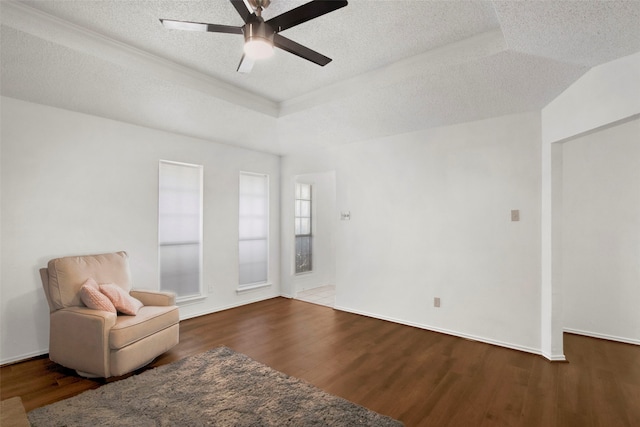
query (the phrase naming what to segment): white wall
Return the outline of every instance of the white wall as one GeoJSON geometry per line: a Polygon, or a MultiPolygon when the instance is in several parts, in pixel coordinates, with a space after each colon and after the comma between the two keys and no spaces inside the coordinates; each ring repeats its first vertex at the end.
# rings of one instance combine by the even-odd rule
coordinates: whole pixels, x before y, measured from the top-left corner
{"type": "MultiPolygon", "coordinates": [[[[294,175],[314,170],[335,169],[337,176],[337,211],[351,211],[351,221],[339,221],[336,239],[337,257],[337,308],[482,340],[528,351],[540,352],[540,115],[535,113],[502,117],[352,144],[325,151],[284,157],[282,161],[282,181],[291,180],[294,175]],[[520,209],[521,222],[510,222],[511,209],[520,209]],[[442,308],[433,308],[433,297],[441,297],[442,308]]],[[[283,241],[283,254],[291,251],[290,243],[283,241]]]]}
{"type": "Polygon", "coordinates": [[[279,157],[195,139],[50,107],[4,97],[2,101],[1,225],[2,229],[0,362],[3,363],[46,352],[48,347],[48,308],[37,271],[53,257],[123,250],[129,251],[134,287],[154,289],[158,287],[157,213],[158,160],[163,159],[204,165],[204,286],[207,298],[197,303],[181,307],[181,318],[188,317],[279,295],[279,190],[279,157]],[[238,175],[240,170],[270,174],[271,220],[270,265],[271,287],[237,295],[238,175]]]}
{"type": "MultiPolygon", "coordinates": [[[[569,254],[566,244],[571,238],[563,235],[567,232],[579,235],[571,215],[584,213],[576,211],[575,198],[589,190],[590,180],[585,189],[570,182],[568,186],[562,181],[590,174],[588,164],[595,161],[585,154],[593,149],[577,147],[580,141],[592,141],[591,134],[604,147],[611,143],[613,147],[623,142],[606,139],[607,129],[624,125],[640,117],[640,52],[597,66],[590,70],[559,96],[542,109],[542,207],[542,304],[541,311],[543,352],[561,357],[556,351],[562,348],[562,328],[609,338],[617,337],[628,342],[638,342],[638,334],[622,303],[621,310],[607,310],[608,314],[596,316],[603,319],[601,327],[589,322],[575,323],[577,319],[586,319],[593,315],[592,306],[602,295],[601,288],[593,285],[581,286],[576,282],[583,274],[575,263],[575,254],[569,254]],[[564,172],[564,144],[570,144],[566,154],[572,156],[566,161],[573,166],[570,175],[564,172]],[[584,156],[584,169],[580,169],[575,156],[584,156]],[[570,211],[565,213],[564,199],[572,200],[570,211]],[[562,310],[571,310],[572,314],[564,315],[562,310]],[[565,271],[565,257],[570,263],[565,271]],[[578,301],[591,302],[585,305],[578,301]]],[[[625,175],[629,182],[640,182],[640,170],[636,169],[632,172],[617,171],[615,157],[604,157],[599,165],[603,183],[595,183],[593,190],[601,188],[611,179],[615,182],[625,175]]],[[[609,295],[604,299],[622,301],[628,298],[638,307],[637,294],[629,293],[624,283],[609,284],[609,295]]],[[[637,213],[636,199],[623,190],[617,193],[615,207],[637,213]]],[[[613,255],[580,252],[586,270],[590,261],[602,266],[594,257],[608,258],[613,255]]],[[[618,233],[626,226],[619,223],[609,229],[613,234],[607,238],[623,246],[618,233]]],[[[596,191],[591,202],[597,204],[606,203],[611,195],[596,191]]],[[[612,136],[623,139],[634,138],[632,145],[639,143],[637,131],[625,136],[618,130],[612,136]]],[[[625,263],[629,261],[623,253],[618,258],[604,263],[625,263]]],[[[638,266],[637,258],[624,268],[629,271],[638,266]]],[[[621,156],[617,149],[606,155],[621,156]]],[[[597,223],[596,216],[585,222],[597,223]]],[[[633,279],[628,277],[621,282],[626,283],[633,279]]],[[[589,234],[591,230],[585,229],[581,233],[589,234]]],[[[602,215],[601,220],[610,221],[602,215]]],[[[637,245],[639,238],[636,234],[635,239],[637,245]]],[[[598,228],[611,226],[602,224],[598,228]]]]}
{"type": "Polygon", "coordinates": [[[564,325],[566,330],[595,336],[640,344],[640,118],[578,138],[562,144],[563,174],[562,182],[563,186],[563,296],[564,325]]]}
{"type": "Polygon", "coordinates": [[[623,119],[640,113],[640,52],[592,68],[559,96],[542,109],[543,134],[543,142],[548,143],[556,142],[597,129],[623,119]]]}
{"type": "MultiPolygon", "coordinates": [[[[295,181],[312,185],[312,230],[313,234],[312,253],[312,272],[295,275],[294,257],[290,257],[288,269],[282,275],[288,274],[296,292],[325,285],[335,284],[336,279],[335,240],[335,232],[337,220],[336,203],[336,184],[335,171],[299,175],[295,177],[295,181]]],[[[294,242],[293,229],[293,220],[288,227],[283,226],[283,230],[287,235],[282,237],[294,242]]],[[[295,205],[291,204],[286,208],[292,211],[295,205]]],[[[294,190],[292,188],[288,188],[289,193],[294,190]]]]}
{"type": "MultiPolygon", "coordinates": [[[[637,144],[627,142],[640,113],[640,53],[595,67],[539,113],[520,114],[401,135],[283,158],[281,166],[278,157],[2,97],[0,231],[1,364],[47,351],[48,311],[37,272],[51,257],[125,249],[130,252],[136,288],[157,288],[157,165],[159,158],[205,165],[205,213],[204,284],[208,299],[182,308],[183,318],[282,294],[291,296],[297,287],[291,273],[292,241],[285,225],[292,224],[293,184],[297,175],[336,170],[336,212],[351,211],[352,221],[339,221],[335,235],[337,305],[343,309],[561,358],[562,285],[551,279],[552,247],[563,234],[554,232],[552,223],[571,221],[571,212],[554,212],[553,177],[557,175],[566,197],[579,197],[586,190],[576,183],[588,174],[576,159],[586,155],[608,178],[591,186],[596,188],[625,179],[640,181],[638,168],[617,170],[617,162],[637,156],[637,144]],[[237,174],[242,169],[271,175],[271,287],[237,296],[237,174]],[[549,144],[577,137],[566,144],[572,172],[564,173],[549,144]],[[624,133],[628,146],[606,153],[611,131],[624,133]],[[574,142],[594,137],[594,148],[574,148],[574,142]],[[521,222],[509,222],[510,209],[521,209],[521,222]],[[433,296],[442,297],[442,308],[432,308],[433,296]],[[278,199],[284,226],[280,231],[278,199]]],[[[576,266],[566,271],[578,278],[567,280],[567,327],[632,341],[639,338],[626,302],[637,302],[635,266],[624,254],[618,260],[608,256],[604,268],[624,266],[607,296],[621,307],[607,301],[610,316],[599,323],[578,324],[593,315],[590,304],[577,304],[571,295],[591,304],[599,300],[602,286],[576,287],[583,272],[576,266]]],[[[638,211],[634,196],[621,191],[612,206],[629,213],[638,211]]],[[[638,229],[631,222],[614,224],[612,231],[618,237],[638,229]]],[[[614,243],[632,256],[637,247],[623,239],[614,243]]],[[[606,203],[611,194],[600,192],[595,202],[606,203]]]]}

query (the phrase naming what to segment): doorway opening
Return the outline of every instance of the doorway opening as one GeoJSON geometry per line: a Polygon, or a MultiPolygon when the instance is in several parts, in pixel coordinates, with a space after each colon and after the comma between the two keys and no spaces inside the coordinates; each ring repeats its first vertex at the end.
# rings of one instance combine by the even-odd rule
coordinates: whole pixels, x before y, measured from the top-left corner
{"type": "Polygon", "coordinates": [[[334,307],[335,303],[335,285],[321,285],[321,286],[297,292],[296,299],[316,304],[330,307],[334,307]]]}
{"type": "Polygon", "coordinates": [[[299,175],[295,177],[294,220],[292,237],[294,250],[291,267],[294,298],[304,301],[325,306],[334,307],[336,291],[336,270],[335,247],[337,222],[336,205],[336,176],[335,171],[299,175]]]}

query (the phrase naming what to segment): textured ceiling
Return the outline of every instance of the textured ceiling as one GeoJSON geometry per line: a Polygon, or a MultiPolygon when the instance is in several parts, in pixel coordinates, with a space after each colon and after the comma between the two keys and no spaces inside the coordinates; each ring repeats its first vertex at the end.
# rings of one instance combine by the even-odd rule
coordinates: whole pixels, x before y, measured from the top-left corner
{"type": "MultiPolygon", "coordinates": [[[[519,1],[404,1],[349,0],[348,6],[281,33],[334,59],[324,68],[277,49],[273,58],[256,64],[249,75],[235,73],[242,49],[241,35],[166,30],[157,18],[240,25],[242,21],[230,3],[224,0],[192,1],[46,1],[0,2],[1,32],[1,87],[3,95],[210,140],[281,154],[541,108],[593,66],[640,51],[640,1],[523,2],[519,1]]],[[[274,0],[263,16],[268,19],[307,1],[274,0]]]]}
{"type": "MultiPolygon", "coordinates": [[[[215,23],[238,26],[244,23],[228,0],[210,0],[204,1],[29,1],[24,3],[117,40],[260,94],[274,101],[283,101],[329,84],[431,49],[499,27],[490,3],[471,2],[373,1],[352,0],[347,7],[285,31],[283,35],[332,58],[333,62],[323,68],[278,49],[273,59],[255,64],[255,72],[246,75],[235,72],[241,56],[243,41],[242,35],[167,30],[159,23],[158,18],[215,23]]],[[[262,14],[266,20],[308,1],[275,0],[262,14]]]]}

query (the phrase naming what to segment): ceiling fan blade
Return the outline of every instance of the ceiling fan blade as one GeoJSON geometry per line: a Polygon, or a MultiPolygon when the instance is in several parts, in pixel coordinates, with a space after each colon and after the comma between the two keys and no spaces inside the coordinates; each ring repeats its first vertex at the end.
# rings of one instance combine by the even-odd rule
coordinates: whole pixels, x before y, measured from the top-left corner
{"type": "Polygon", "coordinates": [[[164,19],[160,19],[161,22],[166,28],[171,29],[192,31],[213,32],[222,33],[243,34],[242,27],[238,27],[205,23],[200,23],[184,21],[180,21],[164,19]]]}
{"type": "Polygon", "coordinates": [[[247,23],[249,19],[249,18],[253,13],[253,11],[249,9],[247,5],[244,0],[230,0],[232,4],[235,8],[245,23],[247,23]]]}
{"type": "Polygon", "coordinates": [[[266,23],[270,25],[277,33],[328,13],[343,7],[349,3],[345,0],[314,0],[268,20],[266,23]]]}
{"type": "Polygon", "coordinates": [[[250,72],[252,69],[254,64],[254,60],[248,57],[244,54],[243,55],[237,69],[237,72],[246,74],[250,72]]]}
{"type": "Polygon", "coordinates": [[[322,66],[327,64],[333,60],[300,44],[282,36],[279,34],[275,34],[273,42],[275,46],[281,49],[322,66]]]}

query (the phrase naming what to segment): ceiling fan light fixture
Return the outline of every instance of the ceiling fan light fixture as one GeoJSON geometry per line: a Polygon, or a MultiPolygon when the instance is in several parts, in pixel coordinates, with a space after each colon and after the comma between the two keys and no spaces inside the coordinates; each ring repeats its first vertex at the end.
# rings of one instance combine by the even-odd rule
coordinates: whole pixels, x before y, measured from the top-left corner
{"type": "Polygon", "coordinates": [[[273,55],[273,42],[274,32],[268,25],[260,21],[247,23],[244,28],[244,34],[245,38],[244,51],[248,57],[255,60],[267,58],[273,55]]]}
{"type": "Polygon", "coordinates": [[[256,37],[246,41],[244,47],[244,51],[247,56],[252,59],[264,59],[269,57],[273,55],[273,44],[268,40],[256,37]]]}

